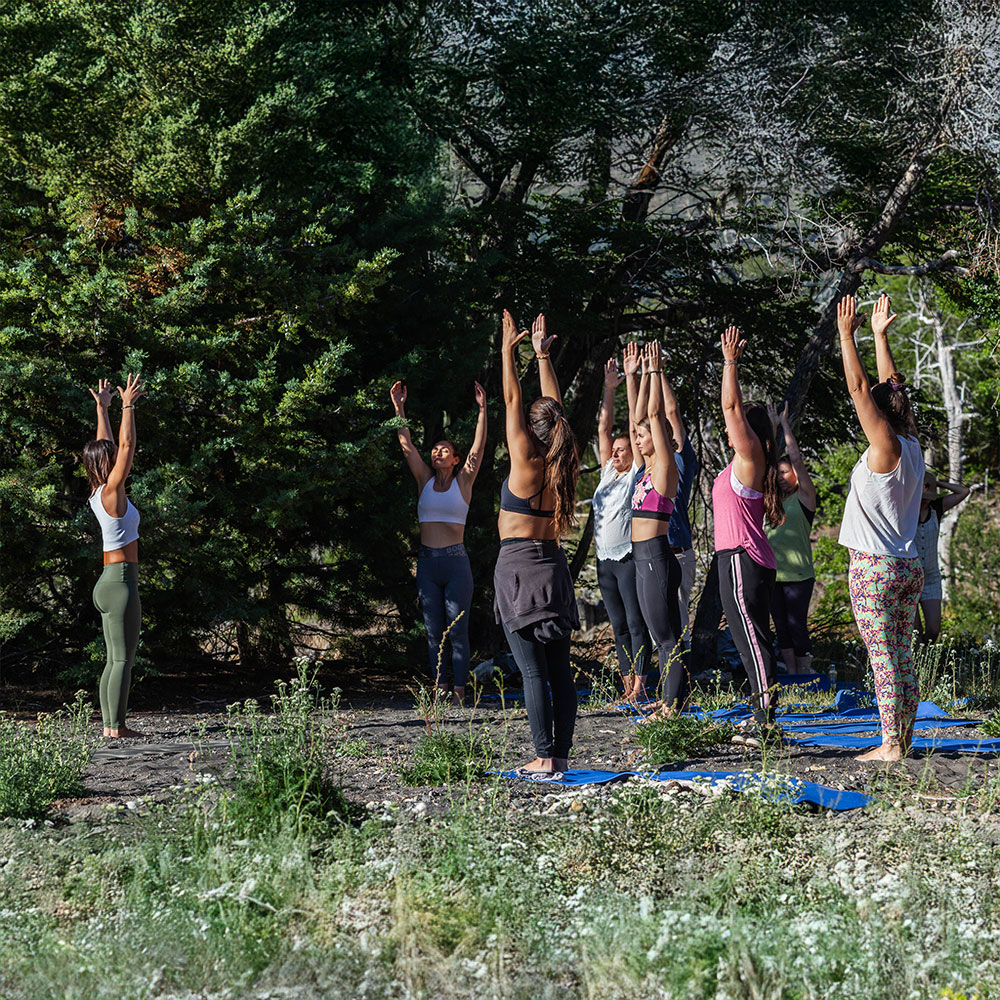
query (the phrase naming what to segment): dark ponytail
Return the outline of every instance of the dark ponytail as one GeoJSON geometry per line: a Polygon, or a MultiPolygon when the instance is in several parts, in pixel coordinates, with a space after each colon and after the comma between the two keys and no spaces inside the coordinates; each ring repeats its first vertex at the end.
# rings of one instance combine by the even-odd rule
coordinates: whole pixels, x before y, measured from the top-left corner
{"type": "Polygon", "coordinates": [[[878,383],[871,388],[872,398],[896,434],[904,436],[911,433],[915,425],[911,403],[904,387],[905,375],[894,371],[885,382],[878,383]]]}
{"type": "Polygon", "coordinates": [[[765,515],[770,526],[777,527],[784,523],[785,517],[778,471],[777,451],[772,424],[765,408],[758,404],[750,404],[745,411],[747,421],[756,434],[760,441],[764,452],[765,464],[763,491],[765,515]]]}
{"type": "Polygon", "coordinates": [[[86,472],[91,493],[106,483],[114,466],[116,447],[114,442],[106,439],[94,439],[85,445],[83,451],[83,463],[86,472]]]}
{"type": "Polygon", "coordinates": [[[577,522],[575,512],[576,490],[580,467],[580,458],[578,444],[560,403],[551,397],[541,397],[533,402],[528,411],[528,426],[539,453],[544,457],[545,471],[543,490],[548,489],[555,495],[554,516],[557,537],[566,534],[577,522]]]}

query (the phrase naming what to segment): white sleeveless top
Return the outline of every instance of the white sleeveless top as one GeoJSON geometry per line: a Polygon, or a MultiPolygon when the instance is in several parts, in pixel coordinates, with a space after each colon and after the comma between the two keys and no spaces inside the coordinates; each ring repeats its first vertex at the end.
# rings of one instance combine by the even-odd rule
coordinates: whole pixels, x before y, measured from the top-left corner
{"type": "Polygon", "coordinates": [[[469,507],[463,496],[456,476],[452,480],[447,491],[439,492],[434,489],[435,477],[428,480],[420,494],[418,501],[418,522],[441,522],[465,525],[469,507]]]}
{"type": "Polygon", "coordinates": [[[918,523],[923,485],[925,465],[920,445],[915,438],[898,436],[901,446],[901,455],[896,467],[889,473],[874,473],[868,466],[867,460],[870,448],[866,449],[852,471],[839,539],[840,544],[865,553],[902,558],[917,558],[918,554],[914,539],[918,523]]]}
{"type": "Polygon", "coordinates": [[[139,537],[138,527],[140,519],[139,513],[130,500],[126,498],[126,513],[120,518],[109,515],[103,505],[101,498],[104,487],[103,485],[90,496],[89,503],[101,527],[103,540],[103,551],[108,552],[122,548],[139,537]]]}

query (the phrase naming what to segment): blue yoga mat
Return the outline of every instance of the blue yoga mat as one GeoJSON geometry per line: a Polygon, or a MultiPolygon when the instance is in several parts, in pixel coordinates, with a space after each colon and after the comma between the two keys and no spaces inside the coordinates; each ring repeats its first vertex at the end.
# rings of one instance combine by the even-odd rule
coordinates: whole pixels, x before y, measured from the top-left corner
{"type": "MultiPolygon", "coordinates": [[[[915,736],[912,745],[914,749],[929,750],[942,752],[981,753],[1000,754],[1000,739],[982,738],[970,738],[966,739],[923,737],[915,736]]],[[[823,733],[817,735],[785,739],[785,744],[792,746],[842,748],[864,750],[881,745],[881,737],[864,737],[831,733],[823,733]]]]}
{"type": "MultiPolygon", "coordinates": [[[[753,772],[707,771],[667,771],[645,774],[633,771],[615,772],[585,769],[572,769],[561,773],[560,779],[547,778],[523,777],[515,771],[489,772],[506,778],[524,780],[534,783],[568,787],[609,783],[636,775],[659,781],[705,779],[714,783],[731,780],[736,790],[743,791],[758,785],[764,780],[764,776],[753,772]]],[[[872,798],[862,793],[840,790],[795,778],[789,778],[789,789],[778,793],[776,800],[792,804],[807,803],[839,811],[859,808],[872,803],[872,798]]]]}

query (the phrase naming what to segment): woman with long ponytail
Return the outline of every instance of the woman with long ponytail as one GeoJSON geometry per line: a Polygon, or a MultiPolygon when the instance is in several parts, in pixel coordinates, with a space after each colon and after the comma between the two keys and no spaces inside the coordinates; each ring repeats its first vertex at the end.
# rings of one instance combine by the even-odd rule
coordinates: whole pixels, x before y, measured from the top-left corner
{"type": "Polygon", "coordinates": [[[757,405],[744,406],[736,365],[747,344],[736,327],[728,327],[722,337],[723,369],[721,400],[730,447],[734,450],[734,458],[713,483],[714,530],[721,598],[725,615],[750,683],[755,724],[735,739],[754,747],[781,736],[773,718],[777,701],[776,668],[770,624],[770,604],[776,577],[776,559],[763,527],[765,516],[772,527],[782,524],[784,517],[773,428],[765,407],[757,405]]]}
{"type": "Polygon", "coordinates": [[[873,309],[872,322],[879,382],[872,387],[856,347],[855,336],[866,316],[857,314],[854,296],[846,296],[837,303],[837,317],[846,385],[868,445],[852,471],[839,540],[850,552],[848,580],[853,612],[872,667],[882,732],[882,744],[855,758],[861,761],[897,761],[910,750],[919,698],[918,681],[911,650],[912,630],[924,576],[915,540],[924,484],[925,464],[910,403],[887,340],[887,329],[897,316],[889,314],[889,298],[882,294],[873,309]]]}
{"type": "Polygon", "coordinates": [[[544,316],[540,314],[532,325],[531,338],[538,364],[542,394],[525,412],[517,369],[518,346],[528,335],[527,329],[519,333],[510,312],[503,311],[502,373],[510,472],[502,485],[498,523],[500,550],[495,571],[495,613],[522,674],[526,707],[536,758],[518,772],[537,779],[550,778],[566,770],[575,726],[577,699],[570,659],[571,631],[579,625],[571,574],[559,538],[575,524],[574,503],[580,463],[578,445],[562,407],[560,391],[548,350],[556,335],[547,336],[544,316]]]}

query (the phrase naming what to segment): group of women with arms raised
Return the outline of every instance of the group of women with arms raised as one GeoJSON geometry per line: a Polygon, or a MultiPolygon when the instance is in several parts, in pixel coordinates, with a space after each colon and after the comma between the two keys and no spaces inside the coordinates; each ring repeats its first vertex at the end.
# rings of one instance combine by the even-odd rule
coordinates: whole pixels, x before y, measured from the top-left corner
{"type": "MultiPolygon", "coordinates": [[[[651,649],[657,650],[662,688],[661,713],[679,712],[688,701],[689,683],[683,655],[695,565],[687,508],[698,465],[657,343],[626,345],[620,375],[614,358],[608,361],[598,432],[601,474],[593,501],[598,580],[630,699],[645,699],[651,649]],[[629,407],[628,434],[614,435],[614,395],[624,379],[629,407]]],[[[564,411],[544,316],[538,315],[530,332],[542,394],[525,406],[518,374],[518,349],[528,336],[505,310],[502,323],[502,379],[509,472],[500,489],[499,550],[494,576],[495,614],[523,677],[525,702],[536,757],[521,770],[543,777],[568,769],[578,702],[570,659],[571,632],[579,626],[573,583],[560,539],[574,526],[580,450],[564,411]]],[[[784,410],[744,403],[737,369],[747,341],[732,326],[724,331],[721,403],[732,459],[712,483],[712,511],[722,607],[749,681],[754,719],[735,739],[754,746],[780,737],[774,718],[778,692],[770,620],[774,616],[780,653],[789,674],[809,671],[811,654],[806,621],[814,577],[809,539],[817,495],[784,410]],[[783,430],[787,455],[779,458],[775,429],[783,430]]],[[[837,314],[847,385],[868,445],[852,473],[840,538],[851,552],[849,579],[852,607],[873,666],[884,743],[862,758],[897,759],[910,745],[918,696],[909,643],[925,578],[919,556],[946,507],[964,498],[963,487],[939,501],[925,471],[909,400],[889,349],[886,330],[894,318],[883,295],[871,316],[880,381],[870,384],[853,339],[862,322],[851,296],[839,302],[837,314]]],[[[452,697],[461,704],[470,671],[469,624],[473,582],[463,535],[473,487],[483,458],[487,427],[486,394],[475,384],[478,418],[474,442],[463,461],[455,442],[443,438],[431,447],[429,465],[418,453],[404,424],[396,431],[404,456],[417,484],[420,531],[417,583],[426,630],[429,665],[440,691],[446,674],[445,639],[451,649],[452,697]]],[[[83,451],[93,509],[102,529],[105,569],[93,593],[103,621],[108,657],[100,688],[106,737],[133,735],[125,723],[130,674],[139,632],[138,513],[124,492],[135,449],[135,402],[145,393],[132,376],[120,391],[124,408],[117,447],[110,428],[108,384],[99,382],[97,436],[83,451]]],[[[405,420],[406,389],[399,381],[389,391],[396,414],[405,420]]],[[[940,621],[940,589],[936,615],[931,592],[924,607],[926,633],[940,621]]]]}

